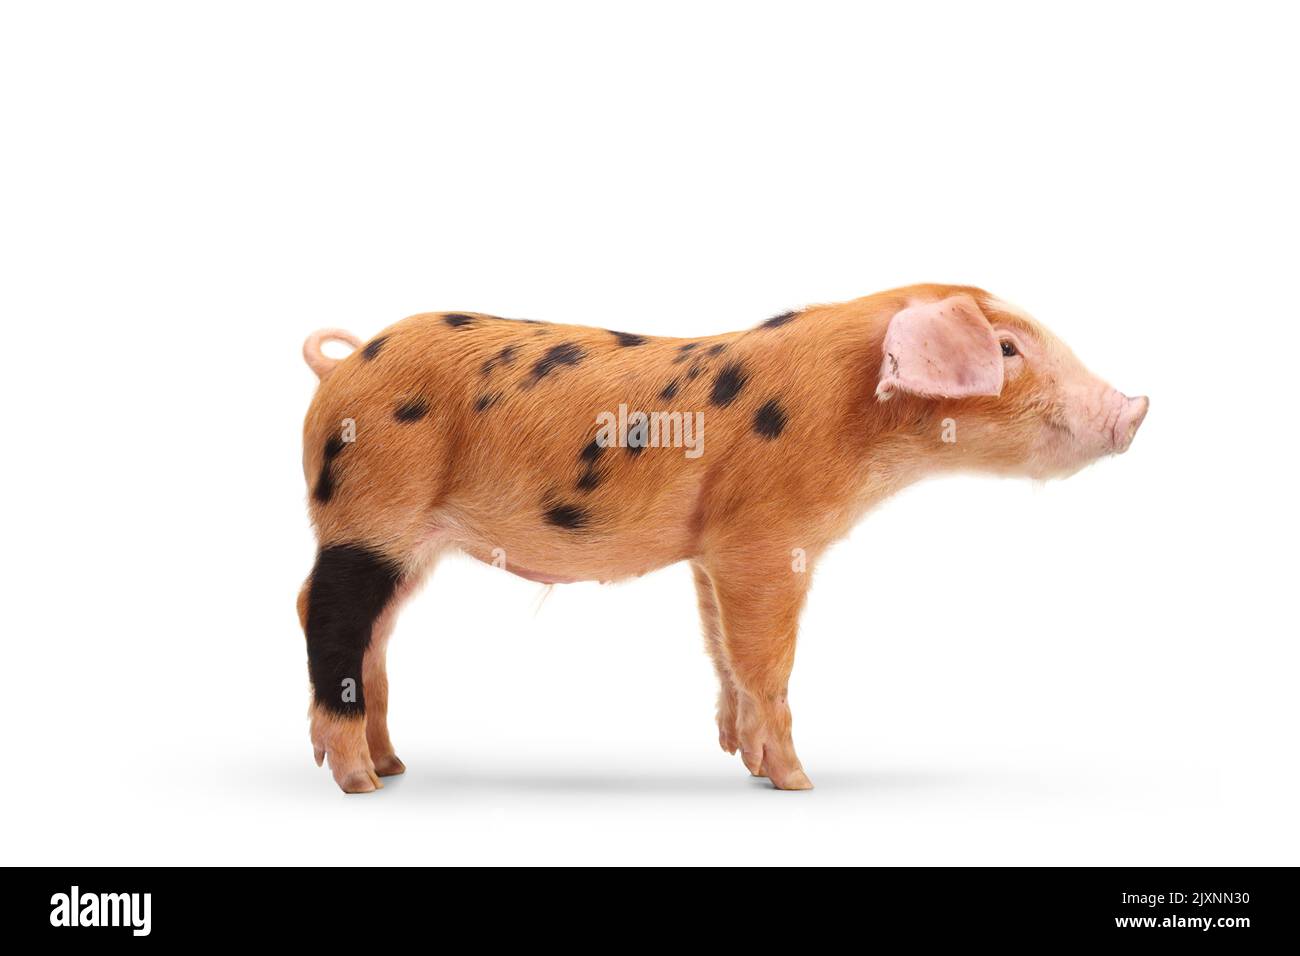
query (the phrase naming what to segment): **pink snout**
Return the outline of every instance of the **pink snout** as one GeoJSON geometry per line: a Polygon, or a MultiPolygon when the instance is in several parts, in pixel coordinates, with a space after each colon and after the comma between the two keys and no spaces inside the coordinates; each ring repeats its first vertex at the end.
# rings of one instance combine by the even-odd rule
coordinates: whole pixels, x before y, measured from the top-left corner
{"type": "Polygon", "coordinates": [[[1138,429],[1146,416],[1149,406],[1149,400],[1146,396],[1132,397],[1125,396],[1120,410],[1113,425],[1111,438],[1114,454],[1122,454],[1129,448],[1138,429]]]}

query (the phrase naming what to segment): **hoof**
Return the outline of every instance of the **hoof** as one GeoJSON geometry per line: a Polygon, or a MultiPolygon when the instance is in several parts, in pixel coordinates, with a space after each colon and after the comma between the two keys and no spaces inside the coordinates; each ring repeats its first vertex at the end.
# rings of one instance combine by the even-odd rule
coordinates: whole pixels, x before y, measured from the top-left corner
{"type": "Polygon", "coordinates": [[[804,771],[800,769],[792,772],[785,776],[785,778],[779,781],[773,778],[773,784],[776,789],[783,790],[809,790],[813,789],[813,785],[811,781],[804,771]]]}
{"type": "Polygon", "coordinates": [[[394,754],[391,754],[378,758],[374,762],[377,775],[381,777],[399,775],[405,772],[405,764],[394,754]]]}
{"type": "Polygon", "coordinates": [[[382,788],[383,784],[376,775],[367,771],[358,770],[350,773],[338,782],[341,789],[347,793],[367,793],[382,788]]]}

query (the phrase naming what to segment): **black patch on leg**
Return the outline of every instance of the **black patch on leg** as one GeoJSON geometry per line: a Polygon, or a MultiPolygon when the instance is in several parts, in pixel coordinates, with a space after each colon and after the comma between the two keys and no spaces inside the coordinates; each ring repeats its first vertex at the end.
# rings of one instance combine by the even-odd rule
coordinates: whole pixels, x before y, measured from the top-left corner
{"type": "Polygon", "coordinates": [[[604,447],[599,443],[598,439],[593,438],[591,442],[583,448],[580,454],[580,460],[590,464],[595,462],[604,451],[604,447]]]}
{"type": "Polygon", "coordinates": [[[499,393],[488,393],[479,396],[475,402],[473,410],[477,413],[481,413],[487,410],[498,401],[500,397],[499,393]]]}
{"type": "Polygon", "coordinates": [[[388,339],[388,336],[381,336],[374,339],[363,348],[361,354],[364,361],[373,361],[378,355],[388,339]]]}
{"type": "Polygon", "coordinates": [[[615,336],[618,345],[622,347],[633,347],[642,345],[647,341],[645,337],[640,335],[629,333],[614,331],[610,333],[615,336]]]}
{"type": "Polygon", "coordinates": [[[588,493],[595,489],[599,484],[600,480],[600,475],[594,465],[588,465],[575,484],[577,490],[584,493],[588,493]]]}
{"type": "Polygon", "coordinates": [[[407,401],[401,405],[394,411],[394,417],[397,422],[407,423],[414,422],[423,418],[429,411],[428,403],[423,398],[416,398],[407,401]]]}
{"type": "Polygon", "coordinates": [[[727,407],[735,400],[744,387],[748,380],[748,376],[743,367],[738,363],[733,362],[723,367],[715,378],[710,398],[711,403],[719,407],[727,407]]]}
{"type": "Polygon", "coordinates": [[[306,632],[309,672],[317,705],[334,714],[355,717],[365,714],[363,667],[364,653],[370,642],[373,623],[392,598],[400,576],[399,568],[376,552],[358,545],[335,545],[320,550],[309,582],[306,632]],[[343,681],[354,680],[355,700],[346,700],[343,681]]]}
{"type": "Polygon", "coordinates": [[[760,435],[770,440],[779,437],[785,427],[787,420],[786,414],[777,399],[772,399],[767,402],[755,413],[754,422],[754,430],[760,435]]]}
{"type": "Polygon", "coordinates": [[[580,530],[589,522],[589,514],[587,510],[575,505],[560,505],[549,508],[544,515],[546,521],[551,524],[567,530],[580,530]]]}
{"type": "Polygon", "coordinates": [[[531,384],[534,384],[561,366],[576,366],[582,361],[586,353],[577,343],[567,342],[552,347],[540,358],[535,363],[532,370],[531,384]]]}
{"type": "Polygon", "coordinates": [[[676,395],[679,388],[679,381],[676,378],[667,384],[659,394],[660,399],[665,401],[670,400],[676,395]]]}
{"type": "Polygon", "coordinates": [[[472,325],[474,321],[473,317],[464,314],[454,313],[448,313],[443,316],[443,321],[449,326],[456,328],[462,328],[472,325]]]}

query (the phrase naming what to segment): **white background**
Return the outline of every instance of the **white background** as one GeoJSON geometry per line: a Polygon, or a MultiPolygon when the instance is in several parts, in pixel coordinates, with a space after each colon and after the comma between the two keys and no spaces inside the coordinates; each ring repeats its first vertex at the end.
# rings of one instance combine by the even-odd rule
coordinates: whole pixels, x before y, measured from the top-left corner
{"type": "Polygon", "coordinates": [[[890,4],[658,3],[651,4],[7,4],[0,23],[5,560],[5,776],[0,805],[5,862],[58,864],[443,862],[1297,864],[1296,501],[1297,218],[1294,27],[1277,4],[890,4]],[[365,337],[410,312],[459,308],[679,336],[745,328],[778,311],[918,281],[973,282],[1029,309],[1121,390],[1151,395],[1152,410],[1130,453],[1051,486],[960,477],[918,486],[882,507],[823,562],[805,618],[792,688],[796,743],[817,790],[776,793],[716,747],[712,684],[685,566],[617,586],[539,587],[463,559],[446,561],[400,622],[391,653],[393,735],[410,772],[373,796],[345,797],[311,759],[304,646],[293,603],[313,556],[300,463],[300,425],[316,381],[298,355],[307,332],[340,325],[365,337]]]}

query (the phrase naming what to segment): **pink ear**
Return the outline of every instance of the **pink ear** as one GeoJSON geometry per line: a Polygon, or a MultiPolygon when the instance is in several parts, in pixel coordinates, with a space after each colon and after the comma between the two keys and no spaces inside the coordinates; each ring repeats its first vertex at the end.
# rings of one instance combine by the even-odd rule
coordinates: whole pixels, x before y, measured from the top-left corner
{"type": "Polygon", "coordinates": [[[1000,394],[1003,383],[1003,363],[999,344],[991,326],[972,298],[966,295],[957,295],[937,302],[911,306],[895,313],[886,331],[881,377],[875,394],[883,402],[896,390],[926,397],[947,398],[1000,394]]]}

